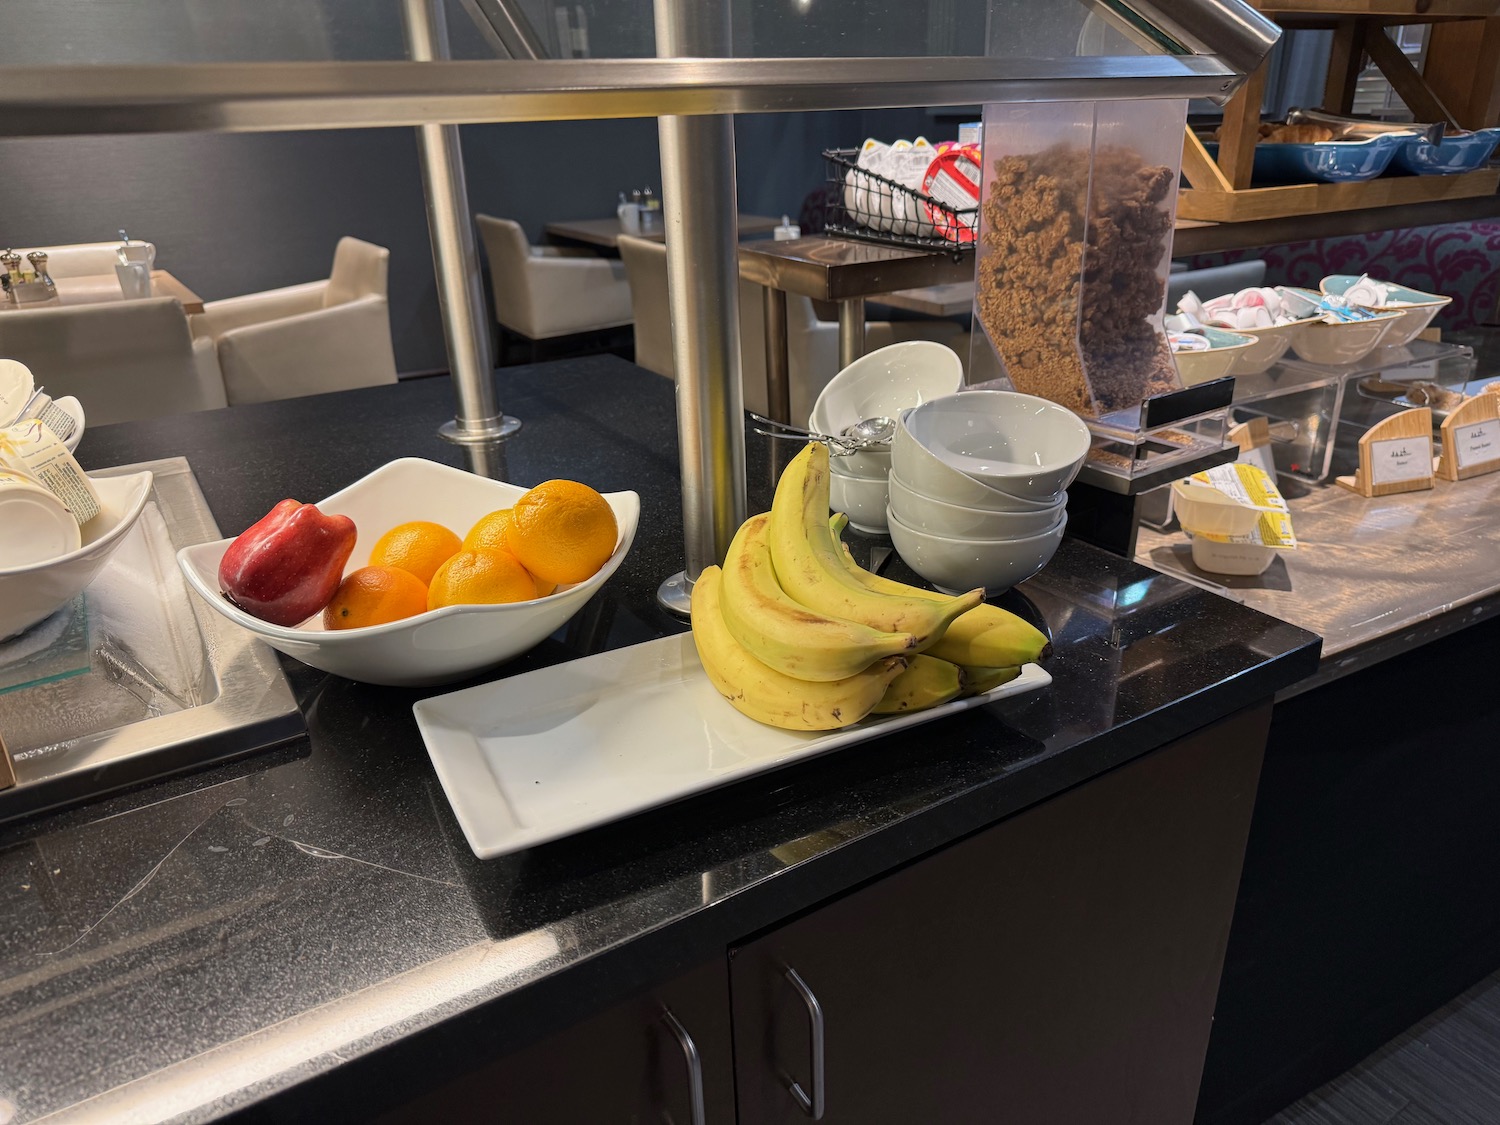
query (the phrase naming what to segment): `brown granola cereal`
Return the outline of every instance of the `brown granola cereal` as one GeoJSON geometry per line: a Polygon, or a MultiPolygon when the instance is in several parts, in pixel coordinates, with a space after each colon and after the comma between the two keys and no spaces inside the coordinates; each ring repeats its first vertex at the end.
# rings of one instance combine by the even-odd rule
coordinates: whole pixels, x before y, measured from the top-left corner
{"type": "Polygon", "coordinates": [[[1175,184],[1170,167],[1145,165],[1139,153],[1122,146],[1101,146],[1094,152],[1067,144],[1027,156],[1010,155],[995,161],[984,204],[983,239],[986,251],[978,267],[978,303],[981,322],[999,351],[1008,376],[1018,390],[1054,400],[1082,414],[1097,416],[1133,406],[1152,394],[1180,385],[1166,340],[1150,321],[1161,305],[1165,283],[1156,272],[1172,229],[1170,216],[1160,206],[1175,184]]]}

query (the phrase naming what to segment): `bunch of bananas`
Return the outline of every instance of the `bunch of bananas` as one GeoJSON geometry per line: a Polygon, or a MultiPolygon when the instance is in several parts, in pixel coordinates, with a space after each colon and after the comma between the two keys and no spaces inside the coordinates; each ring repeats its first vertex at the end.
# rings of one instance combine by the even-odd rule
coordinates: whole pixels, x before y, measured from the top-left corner
{"type": "Polygon", "coordinates": [[[780,479],[771,512],[753,516],[738,529],[722,568],[708,567],[693,586],[691,627],[701,662],[716,689],[741,712],[768,725],[812,732],[847,727],[871,714],[895,713],[935,706],[959,696],[985,692],[1018,676],[1022,664],[1044,658],[1049,648],[1045,635],[1019,617],[983,602],[982,589],[951,597],[884,579],[857,566],[829,523],[829,451],[814,441],[793,460],[780,479]]]}

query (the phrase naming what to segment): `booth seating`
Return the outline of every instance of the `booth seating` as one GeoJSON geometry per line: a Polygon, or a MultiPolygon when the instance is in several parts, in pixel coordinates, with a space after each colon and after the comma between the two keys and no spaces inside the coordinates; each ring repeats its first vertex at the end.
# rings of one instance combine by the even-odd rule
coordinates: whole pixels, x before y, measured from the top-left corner
{"type": "MultiPolygon", "coordinates": [[[[627,272],[636,329],[636,363],[668,378],[676,378],[668,298],[666,251],[663,243],[622,235],[617,243],[627,272]]],[[[818,394],[840,369],[838,354],[838,324],[817,319],[811,299],[797,294],[787,294],[787,322],[791,420],[800,423],[808,418],[818,394]]],[[[766,415],[767,411],[763,292],[761,286],[741,280],[739,295],[742,383],[745,408],[766,415]]],[[[958,323],[939,320],[915,320],[894,322],[872,321],[865,323],[867,352],[902,340],[925,339],[946,343],[967,361],[969,337],[958,323]]]]}
{"type": "Polygon", "coordinates": [[[627,326],[632,320],[631,298],[622,261],[598,257],[588,251],[530,245],[521,226],[512,220],[477,214],[474,219],[489,263],[495,316],[501,328],[533,342],[627,326]]]}
{"type": "Polygon", "coordinates": [[[51,397],[76,396],[83,404],[89,426],[223,407],[227,402],[212,340],[194,339],[180,303],[169,296],[137,300],[0,311],[0,355],[24,362],[51,397]]]}
{"type": "Polygon", "coordinates": [[[204,312],[192,318],[193,333],[215,348],[230,405],[274,400],[397,382],[397,372],[392,344],[387,289],[389,250],[349,236],[339,240],[328,279],[206,303],[204,312]]]}

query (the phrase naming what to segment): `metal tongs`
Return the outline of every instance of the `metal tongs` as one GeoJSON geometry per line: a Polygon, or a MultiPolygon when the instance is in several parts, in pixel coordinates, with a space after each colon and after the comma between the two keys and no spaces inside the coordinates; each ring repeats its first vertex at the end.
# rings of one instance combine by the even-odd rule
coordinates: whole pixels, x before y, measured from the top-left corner
{"type": "Polygon", "coordinates": [[[806,441],[818,441],[828,446],[831,454],[837,456],[848,456],[866,449],[887,445],[894,433],[895,423],[893,419],[882,417],[867,419],[854,423],[837,436],[824,434],[767,418],[751,412],[750,417],[759,425],[753,429],[755,433],[774,439],[806,441]]]}
{"type": "Polygon", "coordinates": [[[1438,122],[1430,124],[1384,122],[1365,118],[1336,115],[1320,110],[1293,107],[1287,112],[1288,124],[1316,124],[1326,126],[1335,130],[1335,139],[1366,139],[1389,134],[1401,134],[1418,135],[1428,143],[1439,144],[1446,134],[1447,122],[1438,122]]]}

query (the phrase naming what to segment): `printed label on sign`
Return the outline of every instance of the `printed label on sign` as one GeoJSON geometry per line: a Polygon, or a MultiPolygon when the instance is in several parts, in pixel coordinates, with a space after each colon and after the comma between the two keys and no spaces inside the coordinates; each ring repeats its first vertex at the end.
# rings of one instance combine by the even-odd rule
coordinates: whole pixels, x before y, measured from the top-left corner
{"type": "Polygon", "coordinates": [[[1454,437],[1457,466],[1460,470],[1500,459],[1500,421],[1490,420],[1485,422],[1459,427],[1454,437]]]}
{"type": "Polygon", "coordinates": [[[1371,459],[1373,485],[1389,484],[1424,479],[1432,476],[1432,445],[1430,436],[1423,437],[1391,439],[1371,442],[1369,447],[1371,459]]]}

